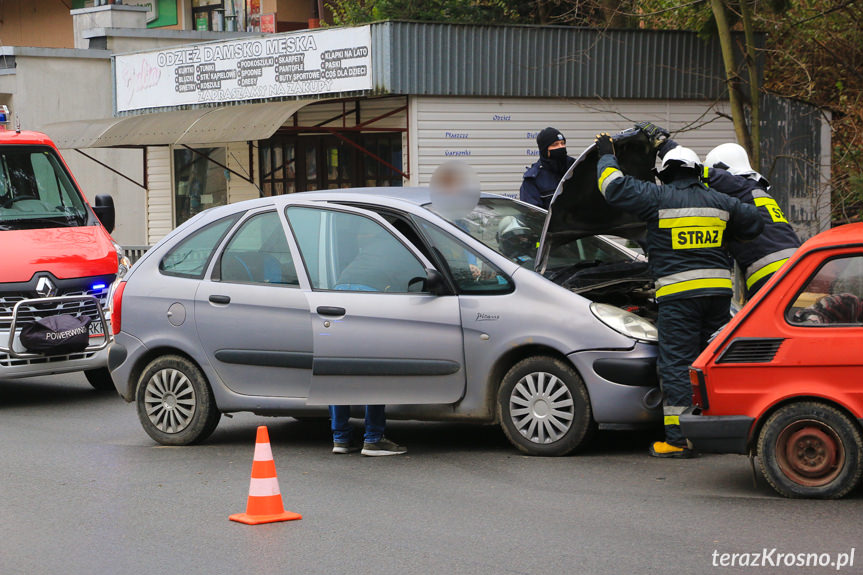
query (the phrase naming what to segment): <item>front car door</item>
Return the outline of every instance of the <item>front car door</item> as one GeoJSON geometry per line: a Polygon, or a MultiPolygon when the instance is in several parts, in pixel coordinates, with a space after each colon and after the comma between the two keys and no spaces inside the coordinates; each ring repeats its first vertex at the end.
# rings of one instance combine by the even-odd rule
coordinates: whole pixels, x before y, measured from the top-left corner
{"type": "Polygon", "coordinates": [[[444,404],[458,402],[465,390],[464,359],[458,297],[454,295],[431,295],[425,288],[426,269],[432,265],[393,228],[377,215],[359,209],[311,204],[296,204],[287,206],[285,212],[303,259],[311,288],[307,294],[314,339],[314,362],[309,404],[444,404]]]}
{"type": "Polygon", "coordinates": [[[216,256],[209,277],[201,282],[196,295],[195,314],[199,337],[208,358],[226,385],[235,392],[247,395],[302,398],[307,396],[311,380],[312,356],[312,330],[307,299],[300,288],[296,267],[288,242],[282,217],[274,208],[251,212],[234,228],[216,256]]]}

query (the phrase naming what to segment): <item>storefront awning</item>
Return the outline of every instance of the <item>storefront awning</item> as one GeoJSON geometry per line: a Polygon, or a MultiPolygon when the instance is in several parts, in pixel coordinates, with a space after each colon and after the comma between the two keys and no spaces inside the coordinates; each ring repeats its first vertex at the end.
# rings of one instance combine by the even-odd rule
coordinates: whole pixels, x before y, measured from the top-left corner
{"type": "Polygon", "coordinates": [[[317,100],[290,101],[263,103],[156,113],[125,117],[55,123],[46,125],[41,129],[62,149],[71,149],[182,144],[189,145],[200,145],[266,139],[273,135],[291,116],[303,107],[317,100]]]}

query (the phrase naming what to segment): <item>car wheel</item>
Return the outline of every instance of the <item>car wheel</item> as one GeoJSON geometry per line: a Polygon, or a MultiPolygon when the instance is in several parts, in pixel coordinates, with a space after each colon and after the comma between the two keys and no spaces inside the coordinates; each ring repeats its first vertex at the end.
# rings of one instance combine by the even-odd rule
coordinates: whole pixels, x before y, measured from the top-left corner
{"type": "Polygon", "coordinates": [[[93,388],[98,391],[116,391],[110,372],[107,368],[98,368],[100,369],[88,370],[84,372],[85,377],[93,388]]]}
{"type": "Polygon", "coordinates": [[[759,436],[758,447],[761,469],[768,482],[779,493],[790,498],[839,498],[845,495],[859,483],[863,472],[863,442],[860,431],[854,421],[835,408],[816,402],[799,402],[782,407],[766,421],[759,436]]]}
{"type": "Polygon", "coordinates": [[[144,430],[157,442],[164,445],[187,445],[203,441],[215,430],[221,416],[216,405],[210,388],[201,370],[184,356],[168,355],[153,360],[144,370],[138,382],[136,397],[137,412],[144,430]]]}
{"type": "Polygon", "coordinates": [[[498,418],[506,436],[520,450],[530,455],[561,456],[570,453],[586,442],[593,428],[592,413],[588,394],[582,380],[572,367],[560,360],[548,357],[532,357],[523,360],[514,365],[503,378],[498,394],[498,418]]]}

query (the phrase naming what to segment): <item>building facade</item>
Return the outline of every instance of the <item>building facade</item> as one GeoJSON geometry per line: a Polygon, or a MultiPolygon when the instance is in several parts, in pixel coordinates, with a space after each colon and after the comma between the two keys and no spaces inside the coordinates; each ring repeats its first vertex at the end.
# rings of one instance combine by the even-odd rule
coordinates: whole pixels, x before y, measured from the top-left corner
{"type": "MultiPolygon", "coordinates": [[[[200,209],[255,197],[337,187],[426,185],[438,164],[451,159],[463,159],[478,172],[484,190],[516,197],[525,168],[538,158],[535,134],[550,124],[565,133],[570,154],[578,155],[598,131],[617,131],[644,119],[669,127],[679,141],[703,155],[718,143],[735,140],[726,105],[720,47],[684,32],[600,31],[561,27],[485,26],[384,22],[353,28],[330,28],[269,34],[148,29],[140,8],[116,6],[75,10],[80,38],[77,50],[38,54],[23,48],[6,49],[16,64],[0,70],[0,100],[57,141],[88,194],[114,193],[119,204],[117,238],[123,244],[152,244],[200,209]],[[92,19],[131,13],[137,19],[134,25],[95,25],[92,19]],[[42,93],[33,99],[31,78],[42,76],[42,93]],[[56,106],[64,90],[71,106],[56,106]],[[79,83],[78,72],[90,74],[79,83]]],[[[763,127],[770,145],[765,165],[776,168],[792,149],[805,149],[807,163],[819,167],[793,182],[776,182],[779,198],[805,236],[829,224],[829,132],[823,119],[809,118],[805,135],[780,131],[798,120],[799,108],[767,102],[772,125],[763,127]]]]}

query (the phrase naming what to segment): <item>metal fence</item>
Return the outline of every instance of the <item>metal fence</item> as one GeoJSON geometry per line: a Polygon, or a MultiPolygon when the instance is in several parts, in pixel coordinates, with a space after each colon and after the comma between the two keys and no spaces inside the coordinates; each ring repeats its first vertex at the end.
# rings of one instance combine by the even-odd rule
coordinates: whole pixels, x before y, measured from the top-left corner
{"type": "Polygon", "coordinates": [[[129,258],[130,262],[134,265],[144,254],[151,246],[123,246],[124,255],[129,258]]]}

